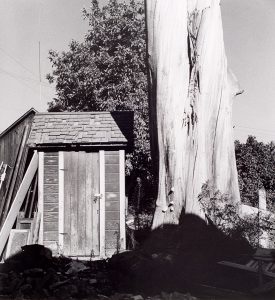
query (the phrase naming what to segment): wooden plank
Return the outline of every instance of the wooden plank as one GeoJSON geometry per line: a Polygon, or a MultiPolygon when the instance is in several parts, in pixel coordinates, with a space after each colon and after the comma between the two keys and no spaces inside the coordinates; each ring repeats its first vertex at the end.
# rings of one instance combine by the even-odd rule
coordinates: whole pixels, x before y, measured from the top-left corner
{"type": "Polygon", "coordinates": [[[58,166],[58,156],[53,156],[55,157],[50,156],[46,153],[45,153],[46,155],[45,156],[44,165],[53,165],[58,166]]]}
{"type": "MultiPolygon", "coordinates": [[[[77,230],[78,232],[77,237],[78,240],[77,245],[78,243],[77,255],[83,256],[87,253],[85,253],[86,229],[85,231],[86,224],[86,154],[84,151],[80,151],[79,153],[78,151],[78,183],[77,187],[78,191],[78,199],[77,203],[78,207],[77,220],[77,230]]],[[[91,199],[87,199],[89,202],[93,199],[89,198],[91,199]]]]}
{"type": "Polygon", "coordinates": [[[56,222],[44,222],[44,230],[47,231],[58,231],[58,223],[56,222]]]}
{"type": "Polygon", "coordinates": [[[120,211],[106,211],[105,216],[106,220],[120,220],[120,211]]]}
{"type": "Polygon", "coordinates": [[[57,203],[44,203],[44,214],[47,214],[49,212],[54,212],[58,213],[59,211],[59,204],[57,203]]]}
{"type": "Polygon", "coordinates": [[[119,182],[119,174],[106,173],[105,179],[106,183],[114,183],[119,182]]]}
{"type": "MultiPolygon", "coordinates": [[[[239,269],[252,272],[258,272],[258,268],[246,267],[248,266],[239,264],[226,261],[222,261],[218,262],[219,264],[231,267],[238,269],[239,269]]],[[[274,272],[270,272],[263,270],[263,274],[267,276],[274,277],[275,279],[275,274],[274,272]]]]}
{"type": "Polygon", "coordinates": [[[120,211],[120,202],[118,201],[106,201],[105,207],[106,209],[106,211],[120,211]]]}
{"type": "Polygon", "coordinates": [[[37,152],[35,152],[29,165],[24,177],[18,190],[16,196],[10,209],[6,219],[0,232],[0,254],[1,254],[7,241],[10,231],[11,230],[16,219],[16,217],[21,207],[29,187],[32,181],[36,171],[38,167],[38,157],[37,152]]]}
{"type": "Polygon", "coordinates": [[[119,178],[118,174],[114,174],[114,176],[115,176],[117,180],[112,183],[106,183],[105,188],[107,193],[108,192],[119,192],[120,186],[119,182],[119,178]]]}
{"type": "Polygon", "coordinates": [[[29,236],[29,230],[23,229],[12,229],[10,233],[7,249],[5,256],[6,259],[11,256],[21,251],[21,247],[25,245],[27,245],[27,243],[29,236]]]}
{"type": "Polygon", "coordinates": [[[79,183],[78,176],[78,152],[71,152],[72,157],[71,166],[72,179],[71,182],[71,208],[70,212],[71,218],[71,230],[70,237],[71,249],[70,254],[73,255],[78,255],[78,188],[77,188],[79,183]]]}
{"type": "Polygon", "coordinates": [[[59,184],[59,197],[58,202],[59,206],[58,210],[59,214],[58,231],[58,239],[60,254],[62,254],[64,246],[64,152],[60,151],[58,160],[59,164],[58,180],[59,184]]]}
{"type": "Polygon", "coordinates": [[[58,152],[54,151],[56,152],[45,152],[46,156],[49,157],[58,157],[59,156],[58,152]]]}
{"type": "Polygon", "coordinates": [[[58,231],[45,231],[44,229],[44,241],[57,241],[58,239],[58,231]]]}
{"type": "Polygon", "coordinates": [[[40,214],[41,221],[39,229],[39,235],[38,240],[39,244],[43,244],[43,228],[44,216],[43,212],[44,190],[44,152],[39,152],[39,158],[38,177],[38,211],[40,214]]]}
{"type": "Polygon", "coordinates": [[[34,208],[34,203],[35,197],[37,190],[38,178],[38,174],[36,174],[35,178],[35,182],[33,188],[32,196],[29,209],[28,217],[30,218],[32,217],[32,213],[34,208]]]}
{"type": "Polygon", "coordinates": [[[120,230],[120,224],[119,220],[106,220],[106,231],[109,230],[118,230],[116,231],[120,230]]]}
{"type": "Polygon", "coordinates": [[[71,236],[71,199],[72,179],[73,179],[71,167],[72,163],[72,156],[71,152],[64,152],[64,205],[64,221],[63,242],[63,249],[64,255],[69,255],[71,252],[70,242],[71,236]]]}
{"type": "Polygon", "coordinates": [[[100,247],[100,255],[101,257],[105,257],[105,167],[106,169],[105,162],[105,155],[104,150],[100,150],[99,153],[99,164],[100,180],[99,185],[100,183],[100,194],[102,195],[99,206],[100,206],[99,210],[100,216],[100,243],[99,241],[100,247]]]}
{"type": "Polygon", "coordinates": [[[58,184],[58,178],[56,173],[48,174],[45,173],[45,181],[44,179],[45,184],[58,184]]]}
{"type": "Polygon", "coordinates": [[[47,165],[47,168],[45,168],[45,172],[44,172],[46,176],[54,174],[56,174],[56,173],[58,166],[59,165],[47,165]]]}
{"type": "Polygon", "coordinates": [[[28,246],[30,244],[32,244],[33,238],[34,228],[36,220],[36,214],[35,212],[34,217],[32,220],[29,233],[28,240],[28,244],[27,242],[28,246]]]}
{"type": "Polygon", "coordinates": [[[22,163],[22,158],[27,138],[28,132],[28,124],[24,129],[22,137],[18,151],[16,160],[11,177],[11,180],[7,189],[7,190],[3,200],[2,198],[3,207],[1,207],[1,213],[2,211],[1,220],[1,225],[3,224],[8,213],[11,201],[12,201],[12,197],[17,178],[20,167],[20,163],[22,163]]]}
{"type": "Polygon", "coordinates": [[[126,219],[125,213],[126,215],[125,204],[125,150],[119,150],[120,164],[119,162],[120,170],[120,175],[119,180],[120,188],[119,186],[120,194],[120,250],[126,250],[126,222],[125,217],[126,219]]]}
{"type": "Polygon", "coordinates": [[[106,174],[111,173],[119,173],[119,164],[106,164],[106,171],[105,169],[106,174]]]}
{"type": "Polygon", "coordinates": [[[54,194],[52,193],[58,194],[59,188],[58,184],[45,184],[44,182],[44,193],[47,194],[54,194]]]}
{"type": "Polygon", "coordinates": [[[44,203],[54,203],[58,202],[58,200],[59,194],[57,193],[52,193],[50,194],[45,194],[44,197],[44,203]]]}
{"type": "Polygon", "coordinates": [[[43,210],[43,217],[44,215],[43,222],[51,222],[58,223],[58,212],[49,212],[45,213],[43,210]]]}
{"type": "Polygon", "coordinates": [[[119,164],[119,156],[117,151],[116,154],[106,155],[105,156],[105,160],[106,164],[119,164]]]}
{"type": "Polygon", "coordinates": [[[94,195],[96,192],[94,187],[93,176],[93,162],[92,158],[93,153],[87,153],[86,156],[87,156],[86,161],[86,199],[85,203],[86,211],[86,228],[85,237],[86,235],[85,242],[85,255],[90,255],[93,248],[93,211],[94,195]]]}
{"type": "Polygon", "coordinates": [[[105,193],[106,201],[119,201],[120,193],[118,192],[107,192],[105,193]]]}
{"type": "Polygon", "coordinates": [[[35,244],[37,244],[39,241],[39,231],[41,223],[41,213],[39,212],[37,212],[36,217],[34,229],[33,239],[32,243],[35,244]]]}
{"type": "MultiPolygon", "coordinates": [[[[92,233],[93,241],[92,239],[94,255],[98,256],[100,252],[100,246],[99,248],[100,240],[99,242],[100,227],[99,229],[100,224],[99,217],[100,217],[99,213],[100,209],[100,205],[101,199],[100,198],[97,202],[93,201],[92,204],[92,233]]],[[[99,154],[97,151],[96,153],[92,153],[92,171],[93,191],[93,195],[101,193],[100,192],[100,175],[99,158],[99,154]]]]}
{"type": "Polygon", "coordinates": [[[117,151],[112,150],[109,150],[105,151],[105,156],[107,156],[114,155],[119,156],[119,152],[116,150],[117,151]]]}

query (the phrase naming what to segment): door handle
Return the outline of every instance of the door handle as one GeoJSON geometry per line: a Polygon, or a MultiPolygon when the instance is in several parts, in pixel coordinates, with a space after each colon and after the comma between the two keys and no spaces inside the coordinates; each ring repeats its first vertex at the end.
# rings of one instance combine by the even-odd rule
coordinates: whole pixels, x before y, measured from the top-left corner
{"type": "Polygon", "coordinates": [[[94,197],[93,201],[95,202],[95,203],[101,199],[102,199],[102,194],[95,194],[94,197]]]}

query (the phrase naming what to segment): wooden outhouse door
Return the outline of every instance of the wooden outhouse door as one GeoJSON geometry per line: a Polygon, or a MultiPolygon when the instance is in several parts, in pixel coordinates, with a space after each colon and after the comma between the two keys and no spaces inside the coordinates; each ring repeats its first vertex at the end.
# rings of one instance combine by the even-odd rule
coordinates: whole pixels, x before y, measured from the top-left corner
{"type": "Polygon", "coordinates": [[[75,256],[88,256],[99,255],[99,204],[100,198],[96,195],[99,195],[99,152],[86,152],[82,151],[76,152],[70,151],[72,152],[64,152],[64,236],[64,246],[63,244],[64,255],[75,256]]]}

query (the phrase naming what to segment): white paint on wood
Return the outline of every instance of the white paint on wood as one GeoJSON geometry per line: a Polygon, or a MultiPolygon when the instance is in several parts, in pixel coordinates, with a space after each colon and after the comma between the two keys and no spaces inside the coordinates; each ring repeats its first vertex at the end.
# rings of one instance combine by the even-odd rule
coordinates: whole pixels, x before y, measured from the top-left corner
{"type": "Polygon", "coordinates": [[[21,207],[30,185],[33,179],[35,174],[38,167],[38,156],[36,150],[33,155],[32,159],[25,174],[23,179],[20,185],[14,200],[10,209],[7,216],[0,233],[0,254],[1,254],[4,248],[9,236],[11,230],[13,226],[19,211],[21,207]]]}
{"type": "Polygon", "coordinates": [[[123,150],[119,150],[119,174],[120,194],[120,250],[125,250],[126,248],[126,238],[125,219],[126,210],[125,205],[125,151],[123,150]]]}
{"type": "Polygon", "coordinates": [[[63,254],[64,238],[64,153],[65,152],[61,151],[59,153],[59,161],[58,159],[59,165],[59,176],[58,180],[59,186],[59,215],[58,228],[58,232],[59,254],[63,254]]]}
{"type": "Polygon", "coordinates": [[[266,198],[266,192],[264,188],[260,188],[262,189],[259,189],[258,193],[259,197],[259,209],[261,210],[265,210],[267,209],[266,198]]]}
{"type": "Polygon", "coordinates": [[[5,256],[6,259],[11,256],[21,251],[21,247],[26,245],[28,244],[27,242],[29,239],[30,234],[30,230],[28,229],[12,229],[10,232],[9,238],[7,246],[7,250],[5,256]]]}
{"type": "Polygon", "coordinates": [[[43,210],[44,202],[44,152],[40,152],[38,153],[39,157],[38,176],[38,211],[40,214],[41,218],[39,230],[39,235],[38,242],[39,244],[43,244],[43,222],[44,218],[43,214],[44,208],[43,210]]]}
{"type": "Polygon", "coordinates": [[[100,180],[100,196],[101,194],[99,207],[100,221],[100,240],[100,255],[101,257],[105,257],[105,151],[100,149],[99,154],[99,160],[100,180]]]}

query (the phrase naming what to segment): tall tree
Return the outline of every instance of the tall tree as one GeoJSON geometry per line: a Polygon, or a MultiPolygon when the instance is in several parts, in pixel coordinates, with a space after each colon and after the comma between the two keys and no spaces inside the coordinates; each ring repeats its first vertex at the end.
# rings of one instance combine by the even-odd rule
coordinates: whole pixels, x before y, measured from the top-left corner
{"type": "Polygon", "coordinates": [[[53,69],[52,73],[48,75],[48,80],[56,85],[56,99],[49,103],[49,111],[98,111],[131,110],[135,111],[134,122],[134,153],[128,161],[128,170],[146,171],[150,162],[148,111],[147,73],[146,60],[146,39],[144,5],[142,1],[132,1],[125,3],[115,0],[109,0],[107,4],[100,7],[97,0],[92,0],[90,8],[83,11],[84,17],[89,23],[89,29],[82,42],[72,41],[69,45],[69,49],[60,53],[55,51],[50,51],[49,56],[53,69]]]}
{"type": "Polygon", "coordinates": [[[236,78],[228,68],[224,45],[220,6],[220,0],[146,0],[146,6],[148,37],[149,78],[150,82],[150,106],[151,130],[153,157],[157,157],[158,165],[159,183],[157,203],[153,224],[153,229],[165,223],[178,223],[182,211],[205,217],[198,202],[198,196],[204,183],[210,181],[223,193],[228,194],[231,201],[236,202],[240,200],[234,149],[231,114],[232,108],[232,98],[240,92],[236,78]]]}
{"type": "Polygon", "coordinates": [[[275,146],[273,142],[265,144],[257,141],[255,137],[249,136],[245,144],[235,140],[235,149],[239,182],[241,198],[242,202],[253,206],[258,207],[258,192],[260,188],[264,187],[267,192],[268,209],[275,211],[275,180],[274,176],[275,172],[275,146]]]}

